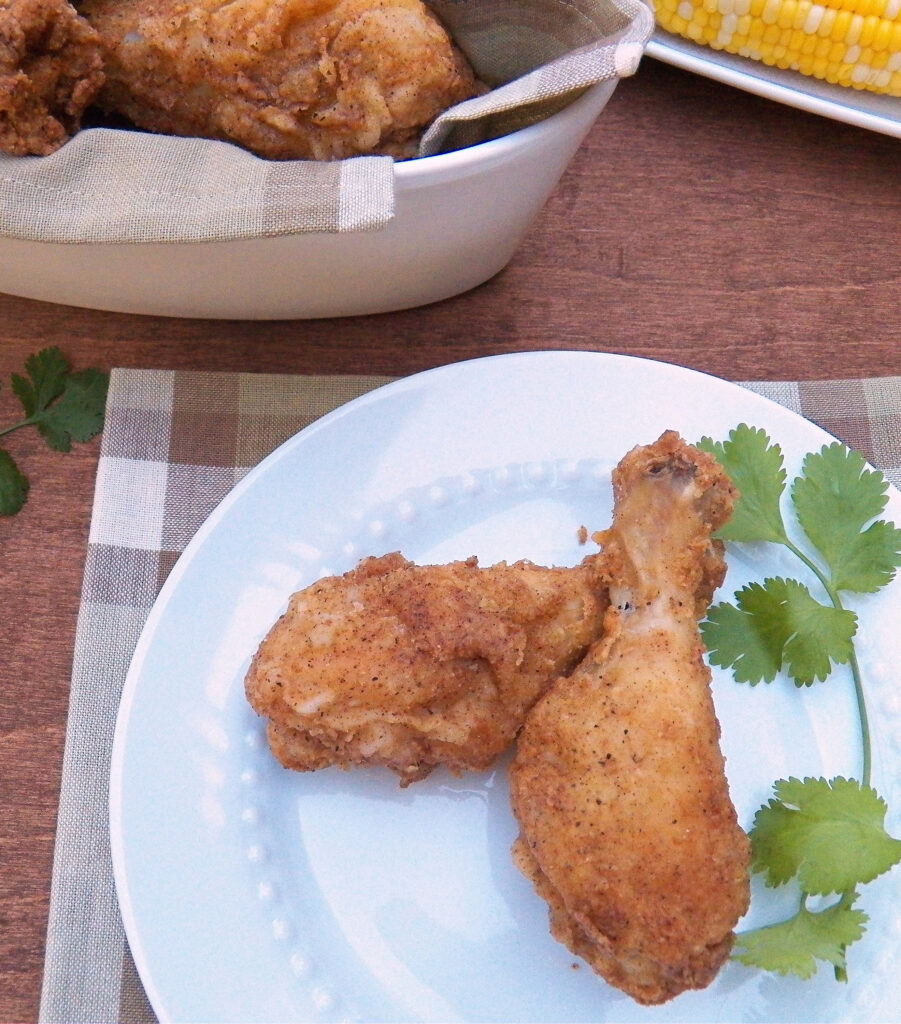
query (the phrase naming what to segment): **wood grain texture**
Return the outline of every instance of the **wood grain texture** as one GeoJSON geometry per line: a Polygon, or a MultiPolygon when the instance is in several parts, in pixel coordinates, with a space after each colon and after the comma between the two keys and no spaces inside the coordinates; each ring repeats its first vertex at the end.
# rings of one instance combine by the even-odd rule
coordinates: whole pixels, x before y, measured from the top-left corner
{"type": "MultiPolygon", "coordinates": [[[[17,416],[7,379],[35,349],[56,343],[77,367],[209,368],[235,371],[406,374],[468,357],[530,349],[578,349],[628,353],[682,364],[734,379],[805,379],[901,373],[901,267],[897,255],[901,200],[897,175],[901,142],[795,111],[647,60],[636,77],[621,85],[509,267],[494,279],[465,295],[416,310],[357,319],[286,322],[190,321],[95,312],[0,295],[0,424],[17,416]]],[[[66,456],[49,451],[36,436],[22,432],[4,440],[33,483],[27,508],[14,519],[0,520],[0,1021],[35,1020],[38,1011],[54,832],[74,633],[99,443],[81,446],[66,456]]]]}

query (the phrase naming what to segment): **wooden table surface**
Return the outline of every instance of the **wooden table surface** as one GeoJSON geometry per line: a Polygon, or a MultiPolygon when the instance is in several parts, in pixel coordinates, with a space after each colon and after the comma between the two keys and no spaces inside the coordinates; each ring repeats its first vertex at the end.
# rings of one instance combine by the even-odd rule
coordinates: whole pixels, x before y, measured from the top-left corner
{"type": "MultiPolygon", "coordinates": [[[[511,264],[497,277],[470,293],[421,309],[357,319],[286,322],[186,321],[89,311],[0,295],[0,424],[12,423],[18,411],[7,382],[29,354],[47,345],[59,345],[74,366],[220,369],[237,371],[405,374],[474,356],[530,349],[581,349],[629,353],[682,364],[733,379],[804,379],[901,374],[901,142],[774,104],[647,59],[636,77],[622,83],[511,264]]],[[[0,1022],[37,1019],[73,642],[99,442],[95,441],[64,455],[51,452],[33,432],[22,431],[3,440],[32,482],[28,504],[18,516],[0,521],[0,1022]]]]}

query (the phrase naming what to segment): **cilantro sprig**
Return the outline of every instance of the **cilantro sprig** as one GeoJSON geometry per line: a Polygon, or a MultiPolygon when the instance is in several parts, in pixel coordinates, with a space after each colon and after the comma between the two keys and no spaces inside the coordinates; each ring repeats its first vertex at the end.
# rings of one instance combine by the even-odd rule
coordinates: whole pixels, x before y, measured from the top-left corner
{"type": "Polygon", "coordinates": [[[811,911],[803,901],[794,917],[739,935],[734,959],[748,966],[759,967],[781,975],[793,974],[805,980],[813,976],[818,968],[817,960],[832,964],[840,981],[846,979],[846,948],[864,935],[867,918],[865,913],[854,908],[856,893],[843,895],[836,903],[823,909],[811,911]]]}
{"type": "Polygon", "coordinates": [[[782,449],[762,430],[741,424],[721,443],[704,437],[697,446],[716,456],[740,492],[732,518],[719,533],[723,540],[751,544],[766,542],[784,546],[812,575],[820,590],[816,596],[805,582],[774,576],[736,591],[735,600],[713,606],[701,627],[712,665],[730,669],[738,682],[756,685],[784,673],[799,687],[809,687],[830,677],[836,666],[848,666],[854,686],[862,752],[861,779],[792,778],[774,782],[774,797],[757,812],[750,834],[753,871],[761,873],[768,887],[794,883],[800,892],[796,912],[784,920],[737,935],[734,959],[747,965],[807,979],[815,973],[818,961],[832,964],[838,980],[846,980],[846,948],[863,935],[868,916],[855,906],[860,888],[901,861],[901,842],[885,831],[886,804],[870,784],[872,768],[871,737],[863,682],[854,644],[859,618],[843,605],[843,593],[874,594],[893,579],[901,561],[901,530],[880,517],[886,506],[888,485],[882,473],[868,467],[861,455],[836,441],[805,457],[801,470],[788,489],[795,530],[789,531],[783,513],[787,484],[782,449]]]}
{"type": "MultiPolygon", "coordinates": [[[[11,374],[11,388],[22,406],[23,418],[0,430],[0,437],[29,426],[35,427],[51,449],[61,452],[69,452],[73,442],[86,442],[102,430],[109,374],[96,369],[86,369],[73,372],[61,350],[50,346],[31,356],[25,362],[25,375],[11,374]]],[[[8,451],[0,447],[0,516],[12,516],[19,512],[27,500],[29,481],[8,451]]]]}

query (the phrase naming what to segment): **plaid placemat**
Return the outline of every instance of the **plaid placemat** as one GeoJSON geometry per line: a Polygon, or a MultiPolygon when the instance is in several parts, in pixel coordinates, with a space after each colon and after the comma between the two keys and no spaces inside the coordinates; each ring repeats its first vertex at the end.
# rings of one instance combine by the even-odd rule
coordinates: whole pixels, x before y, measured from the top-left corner
{"type": "MultiPolygon", "coordinates": [[[[315,377],[134,370],[112,371],[106,421],[99,463],[76,640],[58,822],[40,1020],[62,1024],[155,1021],[127,948],[115,894],[109,848],[107,804],[111,745],[121,689],[140,632],[166,574],[201,523],[238,480],[276,446],[321,415],[388,380],[380,377],[315,377]]],[[[804,383],[744,383],[747,387],[807,417],[858,450],[901,488],[901,376],[871,380],[804,383]]]]}

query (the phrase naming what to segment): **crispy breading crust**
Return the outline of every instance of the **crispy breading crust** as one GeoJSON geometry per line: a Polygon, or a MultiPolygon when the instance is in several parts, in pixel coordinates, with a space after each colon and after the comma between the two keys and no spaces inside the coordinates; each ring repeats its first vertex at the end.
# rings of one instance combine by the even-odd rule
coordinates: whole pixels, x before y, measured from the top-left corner
{"type": "Polygon", "coordinates": [[[15,156],[50,155],[80,128],[82,115],[98,94],[104,80],[99,35],[66,0],[0,0],[0,151],[15,156]]]}
{"type": "Polygon", "coordinates": [[[102,37],[107,77],[100,101],[103,108],[129,117],[137,126],[156,132],[231,141],[269,159],[331,160],[369,153],[414,157],[420,133],[443,110],[479,91],[468,64],[437,19],[420,0],[188,0],[85,0],[82,11],[102,37]]]}

